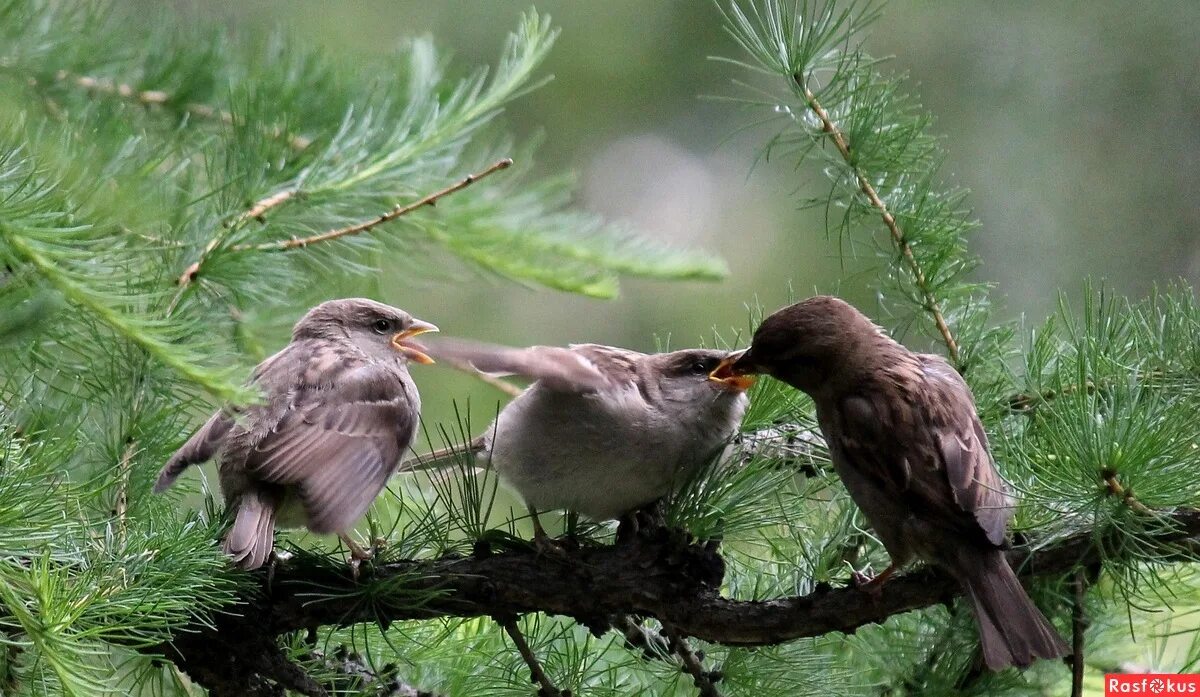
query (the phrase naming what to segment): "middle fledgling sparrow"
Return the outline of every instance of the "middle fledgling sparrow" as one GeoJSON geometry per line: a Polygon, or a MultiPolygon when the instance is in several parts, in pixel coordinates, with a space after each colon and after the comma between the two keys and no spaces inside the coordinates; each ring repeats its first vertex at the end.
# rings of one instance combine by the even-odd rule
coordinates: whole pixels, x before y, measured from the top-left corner
{"type": "Polygon", "coordinates": [[[835,297],[817,296],[778,311],[765,319],[755,332],[750,348],[727,359],[713,375],[723,381],[740,374],[766,373],[807,393],[815,402],[819,426],[826,439],[834,468],[891,557],[891,566],[867,586],[876,591],[889,575],[915,557],[944,568],[963,585],[977,621],[985,664],[994,671],[1010,665],[1027,666],[1037,658],[1055,658],[1071,651],[1025,592],[1003,553],[1007,525],[1014,512],[1007,488],[994,465],[969,387],[952,367],[940,356],[914,353],[889,337],[853,306],[835,297]]]}
{"type": "Polygon", "coordinates": [[[409,340],[416,335],[437,330],[434,325],[414,318],[402,310],[367,299],[341,299],[316,305],[294,327],[291,343],[256,367],[250,382],[262,390],[263,401],[240,409],[224,409],[215,413],[165,464],[154,487],[157,493],[169,487],[187,467],[217,457],[220,484],[227,506],[233,510],[233,525],[224,538],[223,547],[238,565],[249,570],[261,566],[272,552],[274,527],[306,527],[315,533],[339,533],[357,560],[370,557],[346,536],[385,485],[414,436],[420,412],[420,397],[407,369],[408,362],[431,363],[431,359],[409,340]]]}
{"type": "Polygon", "coordinates": [[[728,352],[700,348],[653,354],[594,344],[520,349],[441,341],[425,348],[432,356],[450,362],[467,363],[488,374],[520,374],[536,380],[530,387],[504,407],[491,427],[478,440],[481,462],[489,462],[501,479],[524,499],[533,514],[537,537],[545,539],[535,511],[565,509],[599,521],[619,518],[666,495],[717,454],[736,431],[747,406],[745,391],[753,380],[740,377],[716,384],[707,377],[728,352]]]}

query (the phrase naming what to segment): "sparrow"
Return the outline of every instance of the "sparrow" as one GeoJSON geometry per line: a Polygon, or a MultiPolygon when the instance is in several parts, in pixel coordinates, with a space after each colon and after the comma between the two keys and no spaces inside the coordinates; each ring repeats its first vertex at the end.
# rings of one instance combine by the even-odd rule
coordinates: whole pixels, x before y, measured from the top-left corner
{"type": "Polygon", "coordinates": [[[775,312],[758,327],[749,348],[726,358],[710,377],[723,381],[741,375],[765,373],[808,394],[814,401],[819,425],[828,445],[833,466],[891,557],[891,566],[864,586],[876,594],[888,577],[915,557],[945,569],[961,583],[978,625],[984,661],[994,671],[1012,665],[1026,667],[1038,658],[1062,657],[1071,651],[1024,590],[1004,556],[1006,528],[1013,514],[1013,501],[990,455],[987,437],[977,415],[971,390],[952,366],[939,356],[912,352],[894,340],[853,306],[835,297],[817,296],[775,312]]]}
{"type": "MultiPolygon", "coordinates": [[[[506,405],[486,432],[471,445],[479,462],[495,471],[503,483],[520,495],[529,508],[538,543],[548,540],[536,512],[563,508],[599,522],[621,518],[666,495],[715,456],[737,430],[748,403],[745,392],[754,379],[738,376],[718,383],[708,379],[727,351],[692,349],[652,354],[595,344],[549,347],[510,348],[463,342],[441,342],[424,347],[435,359],[454,364],[467,364],[489,375],[519,375],[534,379],[530,387],[506,405]]],[[[434,469],[440,454],[435,454],[412,469],[434,469]]]]}
{"type": "Polygon", "coordinates": [[[261,391],[261,401],[244,407],[227,407],[218,411],[172,455],[158,476],[155,493],[168,489],[188,466],[217,458],[221,491],[234,523],[223,539],[223,549],[240,568],[252,569],[262,566],[272,551],[274,527],[305,527],[318,534],[337,533],[350,548],[354,562],[371,557],[346,535],[383,488],[415,436],[420,410],[420,396],[408,372],[408,362],[433,363],[410,339],[438,327],[410,316],[408,312],[364,298],[332,300],[314,307],[295,324],[290,344],[257,366],[249,382],[261,391]]]}

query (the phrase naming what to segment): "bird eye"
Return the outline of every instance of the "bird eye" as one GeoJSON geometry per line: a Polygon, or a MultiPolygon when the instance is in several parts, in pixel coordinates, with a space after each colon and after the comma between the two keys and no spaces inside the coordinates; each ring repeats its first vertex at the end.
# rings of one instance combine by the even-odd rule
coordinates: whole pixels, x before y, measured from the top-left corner
{"type": "Polygon", "coordinates": [[[693,374],[700,375],[707,375],[714,369],[716,364],[712,361],[706,360],[696,360],[690,365],[690,370],[693,374]]]}
{"type": "Polygon", "coordinates": [[[382,335],[391,332],[393,325],[392,321],[388,319],[377,319],[372,324],[372,329],[377,333],[382,335]]]}

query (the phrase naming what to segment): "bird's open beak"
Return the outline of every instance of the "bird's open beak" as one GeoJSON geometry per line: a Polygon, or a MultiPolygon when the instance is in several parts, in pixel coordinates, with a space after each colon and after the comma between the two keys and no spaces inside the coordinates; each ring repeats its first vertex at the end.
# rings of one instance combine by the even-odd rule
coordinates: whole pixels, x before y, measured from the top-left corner
{"type": "Polygon", "coordinates": [[[744,350],[728,354],[708,376],[709,380],[719,383],[726,388],[738,392],[747,390],[757,381],[754,377],[743,372],[736,364],[747,351],[744,350]]]}
{"type": "Polygon", "coordinates": [[[393,347],[402,353],[410,360],[423,365],[430,365],[436,362],[426,353],[426,348],[410,339],[424,333],[438,332],[439,328],[434,324],[420,320],[414,318],[409,328],[394,335],[391,341],[393,347]]]}

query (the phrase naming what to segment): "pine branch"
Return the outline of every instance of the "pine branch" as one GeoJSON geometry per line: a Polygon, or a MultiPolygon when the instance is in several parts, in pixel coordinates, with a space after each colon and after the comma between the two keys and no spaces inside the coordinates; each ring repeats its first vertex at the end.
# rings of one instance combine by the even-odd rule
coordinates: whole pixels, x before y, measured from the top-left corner
{"type": "MultiPolygon", "coordinates": [[[[208,685],[205,669],[228,664],[230,655],[262,650],[251,646],[232,652],[224,642],[265,641],[266,637],[320,626],[451,617],[492,617],[540,612],[573,617],[585,624],[592,618],[625,615],[648,615],[691,637],[728,646],[766,646],[835,632],[852,633],[861,626],[882,622],[895,615],[947,602],[962,593],[955,579],[935,568],[922,568],[895,576],[876,598],[853,587],[834,589],[822,584],[810,594],[758,601],[733,600],[719,594],[725,566],[714,547],[692,544],[667,530],[660,530],[619,545],[573,549],[554,561],[525,550],[484,557],[449,557],[428,561],[403,561],[380,565],[358,582],[343,568],[296,562],[275,569],[271,582],[246,596],[236,615],[223,615],[215,632],[201,627],[183,628],[169,650],[199,682],[208,685]],[[210,639],[198,642],[191,637],[207,632],[210,639]],[[361,602],[367,591],[373,601],[361,602]]],[[[1059,578],[1079,568],[1101,565],[1120,544],[1120,532],[1084,529],[1052,542],[1011,550],[1008,560],[1025,578],[1059,578]]],[[[1162,528],[1147,535],[1137,552],[1163,561],[1180,560],[1195,561],[1200,538],[1200,509],[1183,509],[1161,515],[1162,528]]],[[[257,671],[257,667],[247,663],[230,669],[257,671]]],[[[241,676],[246,685],[254,676],[241,676]]]]}
{"type": "Polygon", "coordinates": [[[797,71],[793,77],[807,104],[820,121],[821,131],[830,137],[840,155],[851,170],[859,188],[866,197],[872,207],[876,209],[897,249],[905,260],[924,299],[925,309],[932,317],[945,345],[952,364],[959,367],[960,361],[958,345],[941,310],[939,301],[933,292],[922,268],[915,256],[909,242],[888,206],[881,198],[865,172],[856,166],[847,137],[834,121],[809,87],[803,74],[797,71]]]}
{"type": "Polygon", "coordinates": [[[556,687],[546,674],[521,631],[517,625],[515,617],[508,616],[496,621],[511,639],[530,671],[532,682],[539,686],[537,692],[538,697],[570,697],[570,692],[561,690],[556,687]]]}
{"type": "Polygon", "coordinates": [[[866,28],[880,16],[878,4],[766,0],[747,2],[731,0],[724,11],[727,31],[751,58],[748,62],[717,58],[741,69],[787,80],[781,93],[738,82],[751,96],[733,100],[767,113],[760,123],[781,122],[781,131],[767,142],[764,158],[784,149],[800,163],[817,161],[830,185],[827,195],[804,203],[825,208],[827,233],[851,240],[850,233],[860,228],[873,243],[877,228],[867,220],[882,221],[889,243],[878,247],[887,260],[884,301],[900,300],[929,316],[936,337],[954,366],[964,374],[974,355],[993,360],[1008,333],[1004,328],[991,327],[987,319],[987,297],[980,286],[966,277],[980,262],[967,251],[966,236],[977,224],[964,204],[966,192],[938,181],[944,155],[937,138],[928,132],[929,118],[914,100],[901,90],[900,80],[878,73],[879,63],[861,50],[866,28]]]}
{"type": "MultiPolygon", "coordinates": [[[[80,251],[64,246],[67,235],[63,234],[57,242],[33,239],[30,228],[19,229],[0,223],[0,239],[24,261],[37,270],[46,281],[74,303],[85,310],[117,334],[137,345],[160,362],[221,399],[231,401],[243,399],[247,396],[245,392],[226,380],[220,372],[204,368],[193,354],[173,344],[169,339],[169,329],[148,319],[124,313],[115,307],[113,300],[89,285],[83,272],[72,269],[69,264],[80,251]]],[[[51,233],[53,229],[37,231],[44,234],[51,233]]],[[[75,231],[61,230],[65,234],[75,231]]]]}
{"type": "MultiPolygon", "coordinates": [[[[129,84],[106,78],[74,74],[66,70],[59,70],[54,73],[55,82],[68,84],[88,92],[119,98],[138,105],[148,107],[160,107],[175,100],[168,91],[153,89],[138,89],[129,84]]],[[[229,125],[236,124],[235,116],[229,111],[201,103],[190,102],[183,105],[182,109],[190,116],[229,125]]],[[[302,151],[311,145],[312,139],[299,135],[287,133],[282,127],[275,126],[265,129],[265,133],[269,138],[284,139],[293,150],[302,151]]],[[[28,84],[32,87],[36,87],[40,84],[37,78],[29,77],[28,84]]]]}
{"type": "Polygon", "coordinates": [[[1114,469],[1106,468],[1101,472],[1101,476],[1105,484],[1107,492],[1111,495],[1116,497],[1124,504],[1136,512],[1143,515],[1153,515],[1153,511],[1140,501],[1136,499],[1131,491],[1122,486],[1118,478],[1118,474],[1114,469]]]}
{"type": "Polygon", "coordinates": [[[123,544],[126,537],[126,521],[128,505],[128,494],[131,462],[137,451],[137,442],[130,439],[124,450],[118,464],[117,481],[117,489],[115,494],[114,515],[117,521],[119,541],[123,544]]]}
{"type": "MultiPolygon", "coordinates": [[[[449,186],[429,194],[410,204],[398,205],[390,211],[365,221],[304,238],[298,238],[269,243],[236,245],[229,249],[235,252],[257,251],[261,252],[286,251],[371,231],[377,226],[397,219],[422,207],[436,205],[438,200],[459,191],[496,172],[510,167],[513,163],[510,158],[504,158],[478,173],[469,175],[449,186]]],[[[176,282],[179,287],[168,308],[168,314],[176,307],[184,292],[195,279],[212,253],[217,249],[228,235],[228,231],[223,231],[205,247],[198,260],[187,267],[176,282]]],[[[239,221],[259,217],[269,209],[289,199],[295,191],[283,191],[255,204],[245,213],[239,217],[239,221]]]]}
{"type": "Polygon", "coordinates": [[[241,245],[233,247],[233,251],[285,251],[304,247],[370,231],[377,226],[394,220],[423,207],[435,205],[439,199],[463,189],[477,181],[513,165],[511,158],[503,158],[478,173],[468,175],[456,183],[429,194],[410,204],[398,205],[390,211],[369,220],[309,237],[255,245],[241,245]]]}
{"type": "Polygon", "coordinates": [[[687,641],[686,636],[676,630],[669,628],[665,630],[672,649],[682,662],[683,668],[692,677],[701,697],[722,697],[715,684],[717,679],[712,671],[706,671],[703,666],[701,657],[696,654],[687,641]]]}

